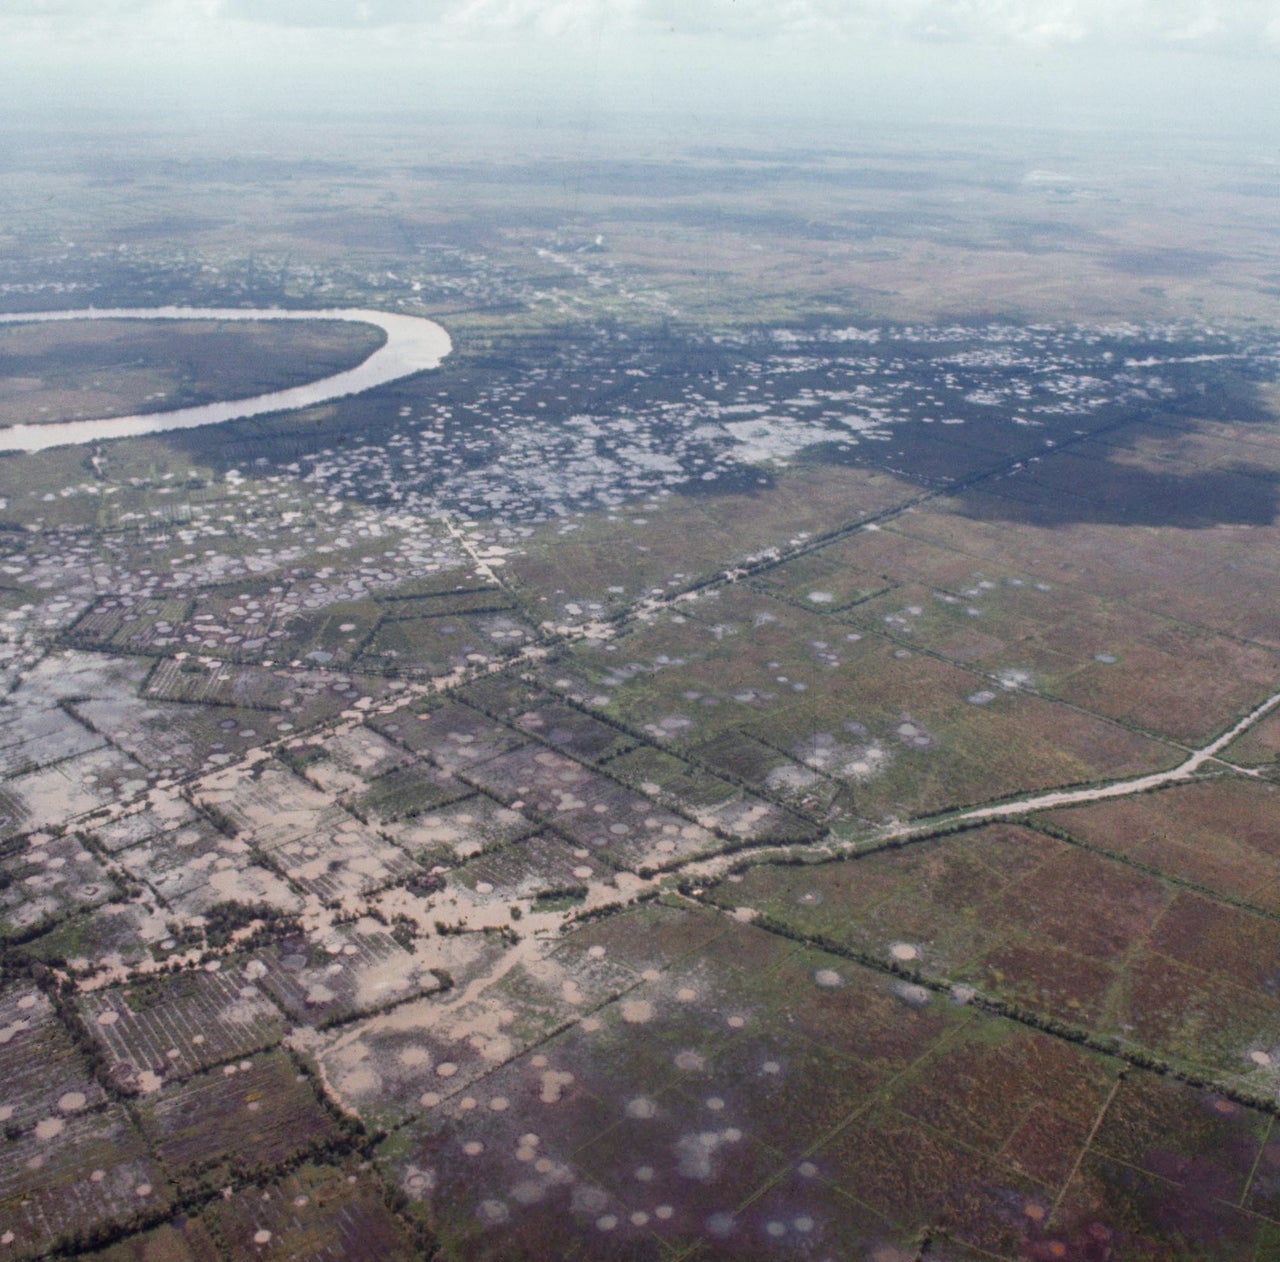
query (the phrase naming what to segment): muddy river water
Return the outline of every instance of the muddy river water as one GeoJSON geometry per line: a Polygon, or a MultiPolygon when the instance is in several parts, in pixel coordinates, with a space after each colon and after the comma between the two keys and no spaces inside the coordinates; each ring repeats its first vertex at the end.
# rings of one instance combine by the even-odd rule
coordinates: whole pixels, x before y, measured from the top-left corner
{"type": "Polygon", "coordinates": [[[452,349],[451,337],[443,327],[427,318],[355,308],[312,310],[162,307],[158,308],[92,309],[34,313],[0,313],[0,324],[102,319],[251,321],[274,320],[341,320],[376,325],[386,333],[386,342],[355,367],[302,385],[235,400],[143,414],[0,428],[0,451],[33,452],[55,447],[190,428],[312,406],[357,393],[437,366],[452,349]]]}

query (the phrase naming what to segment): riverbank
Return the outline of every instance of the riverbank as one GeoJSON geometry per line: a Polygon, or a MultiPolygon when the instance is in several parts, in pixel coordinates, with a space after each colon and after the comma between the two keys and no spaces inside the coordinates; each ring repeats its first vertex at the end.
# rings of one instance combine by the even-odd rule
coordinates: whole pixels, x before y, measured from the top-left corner
{"type": "Polygon", "coordinates": [[[298,386],[239,399],[153,413],[36,425],[19,425],[0,429],[0,451],[35,452],[57,447],[185,429],[308,407],[355,394],[438,366],[452,350],[452,340],[443,326],[425,318],[358,308],[311,310],[170,307],[155,308],[89,309],[53,312],[0,314],[0,324],[86,320],[222,320],[226,321],[333,320],[372,324],[387,334],[385,343],[354,368],[298,386]]]}

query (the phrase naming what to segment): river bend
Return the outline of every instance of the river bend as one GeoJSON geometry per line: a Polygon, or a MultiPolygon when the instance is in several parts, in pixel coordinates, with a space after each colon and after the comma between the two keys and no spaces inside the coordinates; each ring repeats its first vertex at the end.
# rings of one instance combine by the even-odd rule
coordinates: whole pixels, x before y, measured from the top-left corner
{"type": "Polygon", "coordinates": [[[155,308],[88,309],[33,313],[0,313],[0,324],[107,319],[252,321],[275,320],[335,320],[372,324],[386,332],[387,341],[355,367],[305,384],[239,399],[143,414],[0,428],[0,451],[34,452],[62,446],[185,429],[313,406],[359,393],[437,366],[453,350],[450,336],[442,326],[427,318],[356,308],[311,310],[224,308],[192,308],[172,306],[155,308]]]}

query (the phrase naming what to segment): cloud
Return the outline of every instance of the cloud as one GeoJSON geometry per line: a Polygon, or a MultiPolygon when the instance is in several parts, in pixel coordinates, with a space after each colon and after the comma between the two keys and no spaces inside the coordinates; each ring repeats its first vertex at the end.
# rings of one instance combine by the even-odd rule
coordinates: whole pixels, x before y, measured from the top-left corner
{"type": "Polygon", "coordinates": [[[33,22],[68,30],[119,28],[122,32],[144,23],[161,30],[196,24],[211,29],[235,26],[330,30],[403,30],[471,38],[568,37],[586,33],[606,38],[699,37],[733,40],[841,40],[859,44],[882,41],[1051,47],[1083,44],[1127,48],[1170,46],[1247,54],[1271,47],[1280,36],[1280,0],[694,0],[421,0],[3,0],[0,23],[33,22]]]}
{"type": "Polygon", "coordinates": [[[448,18],[452,12],[460,7],[458,0],[222,0],[216,7],[217,15],[225,19],[272,26],[328,28],[365,28],[394,25],[428,25],[448,18]]]}
{"type": "Polygon", "coordinates": [[[524,32],[562,34],[595,29],[627,30],[632,26],[631,13],[637,6],[635,0],[219,0],[219,15],[229,20],[269,26],[342,29],[415,28],[421,31],[464,32],[497,37],[524,32]]]}
{"type": "Polygon", "coordinates": [[[1139,48],[1176,44],[1244,53],[1254,52],[1268,30],[1280,23],[1279,0],[899,0],[890,6],[870,0],[850,0],[847,10],[876,25],[878,32],[934,41],[1026,44],[1033,46],[1092,44],[1122,48],[1139,48]]]}
{"type": "Polygon", "coordinates": [[[700,127],[709,119],[776,121],[823,126],[870,120],[993,121],[1175,134],[1217,130],[1267,143],[1280,119],[1273,79],[1280,48],[1280,0],[0,0],[1,109],[96,108],[307,112],[442,111],[470,107],[514,117],[662,116],[700,127]]]}
{"type": "MultiPolygon", "coordinates": [[[[1042,48],[1079,45],[1135,49],[1164,46],[1252,55],[1273,45],[1280,32],[1280,0],[695,0],[446,0],[210,0],[224,20],[262,25],[343,29],[407,28],[478,39],[529,36],[557,38],[586,34],[608,38],[681,37],[731,40],[832,40],[863,44],[878,41],[1002,45],[1042,48]]],[[[78,0],[49,0],[63,10],[75,11],[78,0]]],[[[138,8],[131,0],[113,0],[119,12],[138,8]]],[[[172,7],[176,0],[157,0],[156,8],[172,7]]]]}

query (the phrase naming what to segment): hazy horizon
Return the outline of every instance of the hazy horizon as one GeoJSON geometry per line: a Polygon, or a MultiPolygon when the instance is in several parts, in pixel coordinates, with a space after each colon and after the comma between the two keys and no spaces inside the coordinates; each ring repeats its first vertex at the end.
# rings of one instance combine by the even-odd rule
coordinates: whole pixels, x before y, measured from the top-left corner
{"type": "Polygon", "coordinates": [[[475,114],[537,126],[609,127],[646,120],[693,129],[796,127],[815,132],[849,127],[991,125],[1185,139],[1227,137],[1268,145],[1280,115],[1273,82],[1280,51],[1280,4],[1246,0],[1229,8],[1209,2],[1101,4],[1090,0],[917,0],[897,5],[798,0],[776,5],[706,2],[691,16],[657,0],[577,0],[535,5],[522,0],[301,5],[282,0],[250,5],[232,0],[119,0],[107,5],[71,0],[25,0],[0,15],[0,36],[9,54],[0,107],[12,123],[61,125],[77,117],[94,126],[120,118],[194,123],[363,116],[475,114]]]}

